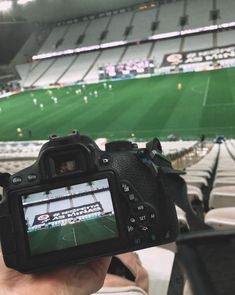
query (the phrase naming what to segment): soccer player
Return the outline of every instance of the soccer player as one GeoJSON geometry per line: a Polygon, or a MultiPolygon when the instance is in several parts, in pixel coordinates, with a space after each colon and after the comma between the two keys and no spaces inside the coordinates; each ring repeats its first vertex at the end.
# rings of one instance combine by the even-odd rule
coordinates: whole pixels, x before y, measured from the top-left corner
{"type": "Polygon", "coordinates": [[[33,98],[33,102],[35,106],[37,103],[37,99],[35,98],[33,98]]]}
{"type": "Polygon", "coordinates": [[[85,97],[83,98],[85,103],[87,104],[88,102],[88,97],[87,96],[83,96],[85,97]]]}
{"type": "Polygon", "coordinates": [[[55,104],[59,103],[58,102],[58,101],[57,97],[53,97],[55,98],[53,99],[55,104]]]}
{"type": "Polygon", "coordinates": [[[98,97],[98,91],[96,89],[94,92],[95,97],[98,97]]]}
{"type": "Polygon", "coordinates": [[[43,110],[44,106],[41,102],[40,106],[41,112],[43,110]]]}
{"type": "Polygon", "coordinates": [[[180,83],[178,83],[177,87],[180,92],[182,89],[182,84],[180,83]]]}
{"type": "Polygon", "coordinates": [[[110,91],[111,89],[112,91],[112,85],[110,83],[108,87],[110,91]]]}

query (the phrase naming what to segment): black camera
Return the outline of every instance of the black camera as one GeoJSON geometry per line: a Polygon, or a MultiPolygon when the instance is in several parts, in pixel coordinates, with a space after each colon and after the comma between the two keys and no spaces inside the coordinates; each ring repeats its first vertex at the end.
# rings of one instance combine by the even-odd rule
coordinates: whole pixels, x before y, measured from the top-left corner
{"type": "Polygon", "coordinates": [[[13,175],[2,173],[0,177],[0,183],[3,188],[3,194],[0,206],[0,227],[2,250],[6,265],[23,273],[31,273],[74,262],[83,263],[97,258],[172,242],[176,239],[178,231],[178,225],[172,193],[177,194],[177,185],[174,191],[175,183],[169,175],[174,175],[174,179],[179,178],[179,172],[173,169],[170,162],[162,155],[160,142],[156,139],[148,143],[145,148],[138,148],[137,144],[127,141],[116,141],[106,144],[105,151],[100,150],[94,141],[88,137],[75,132],[65,137],[52,136],[48,142],[42,147],[37,160],[33,165],[13,175]],[[167,187],[171,187],[171,194],[168,193],[167,187]]]}

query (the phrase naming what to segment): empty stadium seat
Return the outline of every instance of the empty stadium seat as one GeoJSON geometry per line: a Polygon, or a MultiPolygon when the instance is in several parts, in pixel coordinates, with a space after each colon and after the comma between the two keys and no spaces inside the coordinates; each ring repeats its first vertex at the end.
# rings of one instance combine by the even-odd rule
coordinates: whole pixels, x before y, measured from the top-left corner
{"type": "Polygon", "coordinates": [[[231,207],[229,208],[221,208],[210,210],[205,216],[205,223],[214,228],[215,229],[225,230],[228,229],[235,228],[235,207],[231,207]]]}
{"type": "Polygon", "coordinates": [[[224,186],[213,188],[213,189],[210,194],[209,203],[209,207],[212,208],[232,207],[235,207],[235,186],[233,185],[230,186],[224,186]]]}
{"type": "Polygon", "coordinates": [[[213,184],[214,189],[215,187],[228,186],[232,185],[233,187],[235,184],[235,176],[233,177],[227,177],[223,176],[225,177],[218,177],[217,179],[217,176],[213,184]]]}

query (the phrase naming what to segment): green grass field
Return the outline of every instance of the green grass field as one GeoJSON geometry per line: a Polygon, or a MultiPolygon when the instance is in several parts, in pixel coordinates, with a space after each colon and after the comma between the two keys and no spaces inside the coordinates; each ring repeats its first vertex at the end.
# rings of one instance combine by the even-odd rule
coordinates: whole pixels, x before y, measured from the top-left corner
{"type": "Polygon", "coordinates": [[[53,227],[39,230],[31,232],[28,234],[31,253],[32,255],[36,255],[53,251],[88,244],[93,243],[97,241],[105,240],[117,237],[118,233],[115,218],[114,216],[109,216],[96,219],[88,220],[85,222],[58,227],[53,227]]]}
{"type": "Polygon", "coordinates": [[[173,133],[177,136],[184,139],[197,139],[204,133],[208,139],[220,134],[230,137],[235,137],[235,68],[206,72],[167,75],[149,78],[107,82],[112,85],[112,90],[105,89],[103,83],[87,85],[80,95],[75,93],[82,85],[78,85],[57,89],[51,89],[52,95],[58,98],[58,104],[54,103],[48,90],[27,91],[9,98],[0,100],[0,140],[29,140],[28,129],[32,130],[32,139],[47,139],[50,134],[66,135],[75,129],[94,138],[103,137],[110,139],[130,138],[133,133],[137,139],[148,139],[156,136],[162,139],[173,133]],[[21,128],[23,132],[23,137],[17,135],[16,128],[21,128]],[[33,104],[32,92],[37,99],[37,105],[33,104]],[[177,90],[178,82],[182,84],[182,91],[177,90]],[[83,99],[84,95],[88,97],[88,102],[86,105],[83,99]],[[98,98],[91,93],[98,90],[98,98]],[[39,106],[42,102],[44,106],[42,111],[39,106]]]}

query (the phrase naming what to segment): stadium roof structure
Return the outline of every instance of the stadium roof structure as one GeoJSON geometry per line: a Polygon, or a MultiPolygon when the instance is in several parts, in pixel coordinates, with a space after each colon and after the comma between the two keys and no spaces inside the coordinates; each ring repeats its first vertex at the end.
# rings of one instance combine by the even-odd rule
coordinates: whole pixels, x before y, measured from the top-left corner
{"type": "MultiPolygon", "coordinates": [[[[76,18],[85,16],[90,15],[98,14],[102,12],[117,10],[124,8],[135,6],[141,4],[156,3],[165,2],[162,0],[103,0],[34,0],[0,0],[0,23],[6,21],[16,21],[39,22],[54,22],[76,18]]],[[[173,0],[178,1],[180,0],[173,0]]]]}

